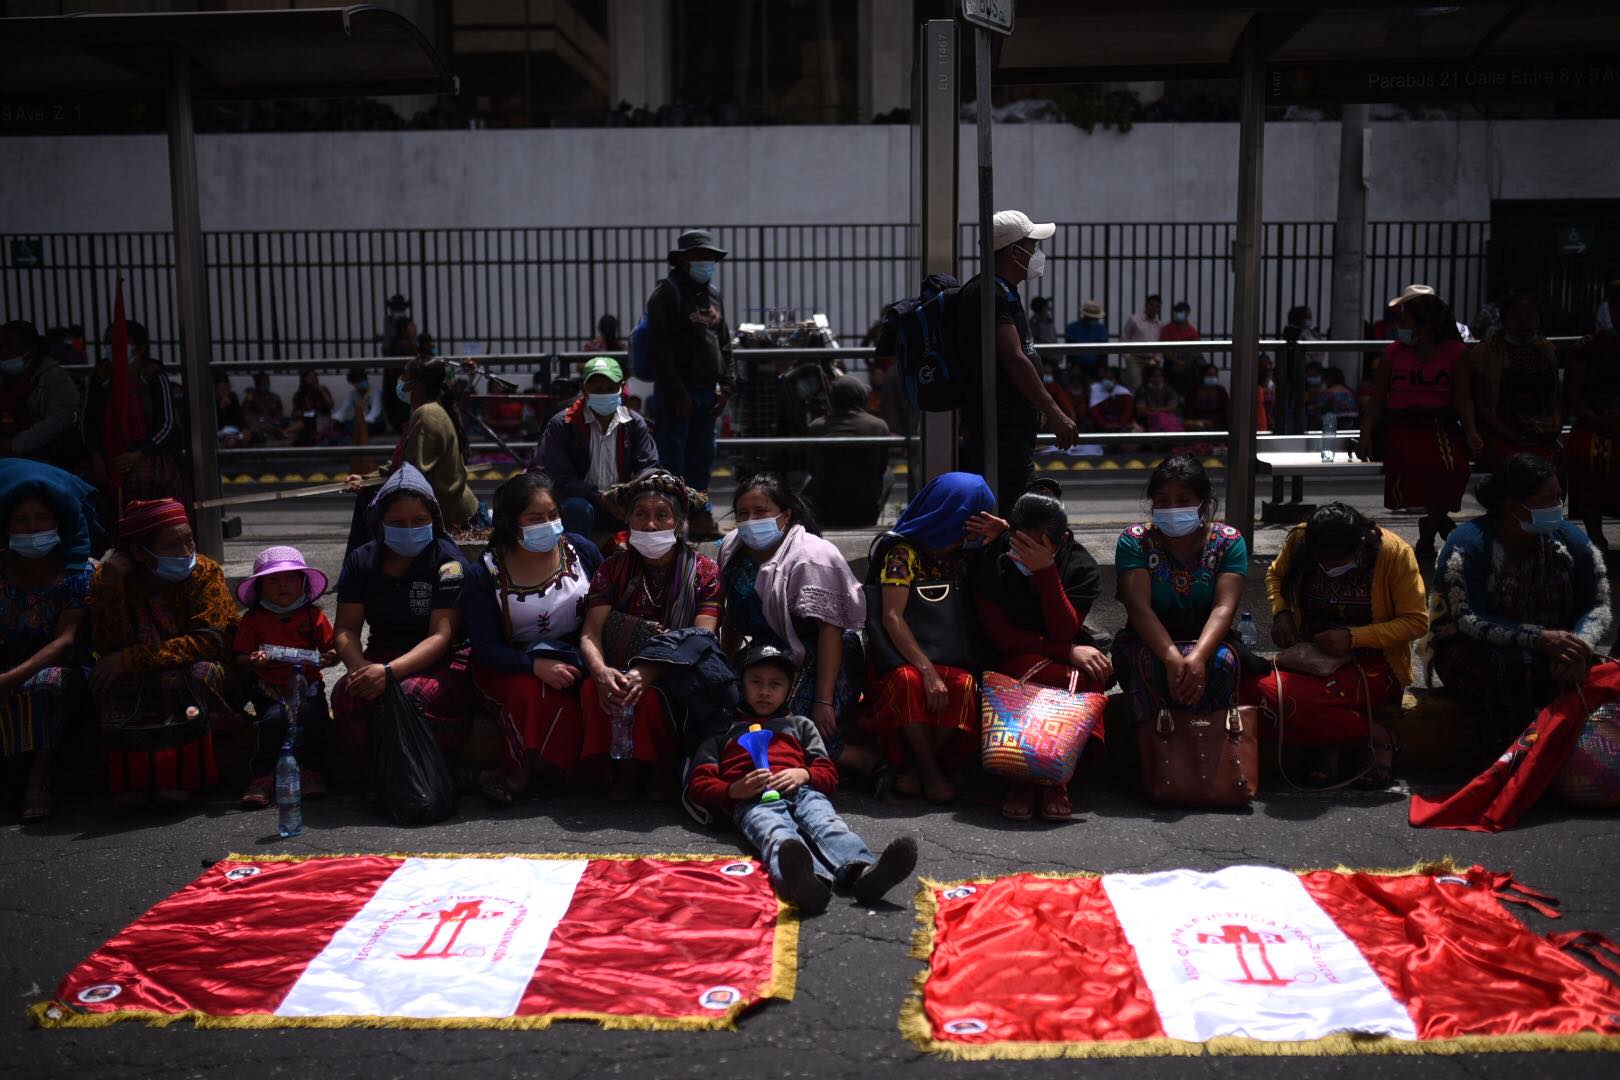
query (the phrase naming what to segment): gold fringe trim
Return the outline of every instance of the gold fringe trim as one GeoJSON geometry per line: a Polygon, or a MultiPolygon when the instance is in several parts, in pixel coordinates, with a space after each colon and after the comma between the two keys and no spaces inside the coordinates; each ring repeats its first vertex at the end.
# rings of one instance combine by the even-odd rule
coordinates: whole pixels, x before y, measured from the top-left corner
{"type": "MultiPolygon", "coordinates": [[[[1458,1055],[1463,1053],[1557,1051],[1580,1052],[1620,1052],[1620,1037],[1587,1032],[1567,1035],[1527,1033],[1511,1035],[1469,1036],[1427,1040],[1404,1040],[1382,1035],[1343,1033],[1307,1041],[1271,1041],[1224,1035],[1201,1043],[1165,1038],[1108,1042],[1014,1041],[971,1043],[936,1040],[925,1009],[925,992],[931,969],[925,968],[912,976],[911,989],[900,1009],[898,1024],[901,1035],[919,1050],[948,1060],[969,1061],[1152,1057],[1259,1056],[1458,1055]]],[[[929,963],[934,949],[939,890],[994,882],[998,877],[967,878],[945,882],[921,876],[914,900],[916,921],[910,949],[911,958],[929,963]]],[[[1387,876],[1464,873],[1467,868],[1449,856],[1394,868],[1321,867],[1293,869],[1297,875],[1326,870],[1336,873],[1387,876]]],[[[1085,871],[1056,872],[1034,871],[1021,876],[1053,880],[1100,878],[1102,873],[1085,871]]]]}
{"type": "MultiPolygon", "coordinates": [[[[755,1000],[742,1002],[712,1016],[662,1017],[585,1012],[562,1012],[533,1016],[442,1018],[375,1016],[328,1016],[282,1017],[267,1013],[221,1016],[194,1010],[170,1013],[141,1010],[83,1012],[55,1001],[38,1002],[26,1010],[34,1026],[46,1029],[99,1029],[134,1020],[156,1028],[189,1021],[198,1029],[350,1028],[543,1030],[563,1020],[594,1022],[606,1030],[649,1030],[656,1031],[735,1030],[739,1015],[767,1000],[791,1000],[796,993],[800,920],[797,909],[777,898],[770,978],[755,1000]]],[[[403,858],[440,858],[633,861],[640,858],[680,862],[734,862],[746,857],[685,853],[627,854],[549,853],[447,853],[375,852],[298,855],[230,853],[219,861],[254,863],[293,862],[362,857],[403,858]]]]}

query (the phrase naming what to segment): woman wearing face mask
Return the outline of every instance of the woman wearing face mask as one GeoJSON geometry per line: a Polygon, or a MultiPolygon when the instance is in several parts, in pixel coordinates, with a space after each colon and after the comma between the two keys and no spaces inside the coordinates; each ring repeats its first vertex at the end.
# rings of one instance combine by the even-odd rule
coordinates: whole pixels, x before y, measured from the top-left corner
{"type": "Polygon", "coordinates": [[[1604,563],[1583,534],[1564,518],[1562,487],[1553,465],[1536,455],[1522,454],[1509,458],[1475,493],[1487,514],[1458,526],[1442,550],[1430,599],[1430,664],[1449,692],[1463,696],[1477,720],[1481,758],[1494,760],[1552,698],[1583,683],[1589,665],[1611,634],[1612,614],[1604,563]]]}
{"type": "Polygon", "coordinates": [[[1090,387],[1088,418],[1091,430],[1103,432],[1123,432],[1135,430],[1135,402],[1131,391],[1119,381],[1121,375],[1116,368],[1106,368],[1100,379],[1090,387]]]}
{"type": "Polygon", "coordinates": [[[1516,453],[1530,453],[1558,462],[1563,420],[1558,379],[1559,363],[1553,347],[1539,333],[1539,310],[1534,299],[1524,293],[1511,296],[1503,307],[1503,327],[1469,352],[1468,357],[1477,421],[1486,443],[1482,463],[1492,471],[1516,453]]]}
{"type": "Polygon", "coordinates": [[[568,781],[578,762],[584,731],[578,700],[585,669],[577,648],[590,581],[603,558],[587,538],[565,532],[555,488],[546,475],[530,471],[504,482],[494,493],[494,521],[488,550],[472,568],[461,598],[471,646],[473,685],[505,735],[506,763],[502,769],[484,773],[477,779],[485,797],[496,807],[512,806],[538,770],[549,788],[568,781]]]}
{"type": "Polygon", "coordinates": [[[1135,398],[1135,411],[1142,430],[1151,432],[1182,431],[1186,428],[1180,416],[1181,397],[1168,383],[1164,371],[1155,364],[1145,368],[1143,388],[1135,398]]]}
{"type": "Polygon", "coordinates": [[[0,647],[0,761],[31,755],[23,796],[22,821],[41,821],[53,814],[52,762],[69,722],[79,715],[87,700],[87,662],[78,638],[85,621],[91,573],[88,542],[72,543],[73,536],[82,536],[81,508],[85,484],[62,470],[36,463],[19,463],[0,476],[0,511],[7,528],[8,546],[0,562],[0,625],[6,628],[0,647]]]}
{"type": "MultiPolygon", "coordinates": [[[[467,438],[459,418],[454,366],[425,353],[412,359],[389,392],[412,407],[389,464],[380,471],[389,476],[407,462],[429,482],[446,529],[459,529],[478,522],[482,508],[470,485],[465,462],[467,438]]],[[[357,500],[349,541],[349,553],[373,538],[368,509],[370,501],[364,493],[357,500]]],[[[358,491],[363,477],[351,474],[348,478],[350,489],[358,491]]]]}
{"type": "MultiPolygon", "coordinates": [[[[1337,502],[1319,508],[1307,523],[1291,531],[1266,576],[1267,590],[1273,613],[1272,639],[1280,649],[1308,641],[1332,656],[1346,658],[1350,664],[1325,677],[1284,670],[1266,675],[1259,684],[1262,709],[1285,746],[1303,748],[1309,786],[1326,787],[1341,780],[1341,751],[1369,744],[1369,710],[1398,703],[1413,677],[1411,647],[1428,629],[1425,588],[1411,547],[1393,532],[1382,529],[1355,509],[1337,502]],[[1279,688],[1284,712],[1278,716],[1279,688]]],[[[1383,787],[1391,780],[1396,742],[1391,732],[1375,724],[1370,734],[1373,759],[1362,783],[1383,787]]]]}
{"type": "MultiPolygon", "coordinates": [[[[1067,688],[1072,674],[1078,674],[1077,690],[1103,692],[1113,681],[1112,663],[1083,625],[1101,590],[1096,561],[1071,533],[1063,501],[1049,492],[1029,491],[1019,497],[1009,515],[1009,532],[988,547],[974,569],[972,580],[976,610],[987,637],[996,671],[1020,679],[1044,661],[1048,663],[1031,679],[1036,683],[1067,688]]],[[[1072,807],[1066,787],[1013,783],[1001,808],[1005,818],[1028,821],[1034,814],[1038,796],[1041,817],[1060,821],[1072,817],[1072,807]]]]}
{"type": "Polygon", "coordinates": [[[722,544],[719,567],[727,605],[722,640],[728,654],[735,656],[746,642],[767,642],[789,651],[799,674],[786,707],[790,715],[810,716],[823,736],[829,756],[842,768],[870,774],[881,760],[870,746],[845,744],[866,673],[859,630],[865,625],[866,606],[863,592],[838,549],[824,539],[804,504],[780,476],[765,471],[748,479],[738,488],[733,505],[737,527],[722,544]]]}
{"type": "Polygon", "coordinates": [[[1469,474],[1469,452],[1478,453],[1485,445],[1475,426],[1474,401],[1465,350],[1449,307],[1433,294],[1414,293],[1398,302],[1397,341],[1386,348],[1376,374],[1373,392],[1361,415],[1362,456],[1384,461],[1385,507],[1395,511],[1424,510],[1416,549],[1420,562],[1433,562],[1436,537],[1448,535],[1455,524],[1448,515],[1460,509],[1469,474]]]}
{"type": "Polygon", "coordinates": [[[1112,661],[1137,722],[1152,722],[1162,708],[1180,708],[1200,714],[1233,706],[1238,689],[1239,655],[1228,642],[1248,567],[1248,549],[1240,531],[1214,521],[1215,504],[1208,475],[1194,456],[1180,455],[1162,461],[1150,478],[1146,491],[1153,510],[1150,522],[1133,526],[1122,532],[1115,550],[1119,597],[1127,609],[1128,625],[1115,642],[1112,661]]]}
{"type": "Polygon", "coordinates": [[[289,429],[290,436],[299,444],[307,445],[328,442],[332,433],[334,402],[331,393],[321,384],[319,374],[312,370],[306,370],[301,376],[292,400],[293,421],[289,429]]]}
{"type": "Polygon", "coordinates": [[[705,495],[690,490],[679,477],[657,469],[606,493],[625,510],[629,529],[628,548],[606,559],[592,578],[579,648],[589,680],[580,693],[585,732],[582,758],[609,773],[609,797],[620,802],[642,794],[659,801],[676,795],[681,750],[666,701],[654,686],[661,674],[658,665],[633,661],[637,649],[662,632],[694,627],[715,634],[722,616],[722,594],[717,565],[685,542],[689,518],[708,504],[705,495]],[[613,713],[631,712],[633,749],[629,758],[611,759],[613,713]]]}
{"type": "Polygon", "coordinates": [[[176,499],[130,501],[119,518],[116,548],[93,574],[89,605],[93,647],[98,657],[90,676],[105,740],[109,743],[108,769],[111,792],[123,802],[178,802],[217,779],[211,732],[237,728],[239,685],[229,661],[239,610],[219,564],[199,554],[185,510],[176,499]],[[131,729],[158,725],[195,705],[205,723],[201,736],[176,747],[145,749],[131,736],[131,729]]]}
{"type": "Polygon", "coordinates": [[[468,568],[463,552],[448,538],[432,487],[415,467],[405,462],[384,482],[370,509],[374,539],[348,553],[337,584],[336,647],[347,672],[333,688],[332,709],[336,731],[353,750],[367,747],[371,724],[391,674],[426,719],[442,752],[452,756],[463,746],[471,726],[471,696],[465,651],[461,647],[461,596],[468,568]],[[362,629],[370,630],[362,645],[362,629]]]}
{"type": "Polygon", "coordinates": [[[1200,384],[1185,401],[1183,412],[1188,430],[1225,430],[1229,421],[1230,397],[1226,388],[1221,385],[1218,368],[1213,364],[1204,364],[1201,369],[1200,384]]]}
{"type": "MultiPolygon", "coordinates": [[[[904,769],[895,788],[902,795],[924,794],[933,803],[953,802],[956,792],[945,770],[964,761],[975,748],[978,731],[975,672],[935,661],[919,644],[905,617],[913,588],[948,582],[965,583],[985,541],[1000,536],[1007,523],[992,516],[994,500],[982,476],[953,471],[934,478],[913,499],[890,532],[879,538],[872,551],[868,581],[880,587],[882,631],[902,662],[891,671],[870,675],[862,724],[883,741],[890,763],[904,769]]],[[[975,630],[964,624],[960,636],[971,641],[975,630]]]]}

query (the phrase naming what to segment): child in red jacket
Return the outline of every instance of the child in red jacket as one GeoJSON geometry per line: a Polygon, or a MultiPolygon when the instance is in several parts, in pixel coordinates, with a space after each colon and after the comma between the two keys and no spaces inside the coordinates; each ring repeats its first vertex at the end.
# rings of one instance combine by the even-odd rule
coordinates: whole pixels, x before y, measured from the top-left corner
{"type": "Polygon", "coordinates": [[[813,722],[808,717],[782,715],[797,673],[789,652],[777,646],[757,641],[745,649],[738,667],[744,697],[737,722],[725,733],[711,737],[700,747],[687,783],[689,797],[698,804],[731,812],[735,824],[761,854],[778,894],[807,913],[821,913],[831,900],[831,885],[847,887],[861,904],[874,903],[911,873],[916,861],[916,842],[907,836],[893,841],[876,860],[868,847],[836,813],[827,797],[837,789],[838,773],[813,722]],[[767,749],[770,769],[759,769],[737,739],[756,726],[773,734],[767,749]],[[779,801],[760,801],[766,790],[779,793],[779,801]]]}

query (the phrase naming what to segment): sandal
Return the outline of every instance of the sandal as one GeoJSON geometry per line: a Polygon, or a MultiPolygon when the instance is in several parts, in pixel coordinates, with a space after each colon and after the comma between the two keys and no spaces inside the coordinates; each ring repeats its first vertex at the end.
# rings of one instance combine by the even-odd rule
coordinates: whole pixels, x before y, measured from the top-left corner
{"type": "Polygon", "coordinates": [[[1395,766],[1400,747],[1398,739],[1392,730],[1374,723],[1370,745],[1372,760],[1367,770],[1355,783],[1358,788],[1373,790],[1389,788],[1395,782],[1395,766]]]}
{"type": "Polygon", "coordinates": [[[1042,794],[1040,811],[1043,818],[1049,821],[1065,821],[1073,818],[1073,809],[1067,787],[1060,785],[1053,785],[1045,788],[1042,794]]]}
{"type": "Polygon", "coordinates": [[[41,790],[30,789],[25,795],[20,819],[24,823],[34,823],[46,820],[54,815],[56,808],[52,792],[48,788],[41,790]]]}
{"type": "Polygon", "coordinates": [[[1033,818],[1036,795],[1035,785],[1022,781],[1014,781],[1010,787],[1001,807],[1001,813],[1004,818],[1015,821],[1029,821],[1033,818]]]}
{"type": "Polygon", "coordinates": [[[957,796],[956,788],[949,781],[941,779],[937,784],[924,784],[923,792],[928,801],[936,805],[946,805],[954,802],[957,796]]]}
{"type": "Polygon", "coordinates": [[[242,810],[259,810],[268,808],[274,800],[274,782],[271,776],[262,776],[252,780],[238,802],[242,810]]]}
{"type": "Polygon", "coordinates": [[[907,769],[899,773],[895,781],[894,789],[899,795],[909,798],[914,798],[922,795],[922,786],[914,770],[907,769]]]}
{"type": "Polygon", "coordinates": [[[480,777],[479,790],[491,806],[497,809],[507,809],[513,806],[517,800],[519,792],[514,791],[503,776],[495,772],[487,772],[480,777]]]}
{"type": "Polygon", "coordinates": [[[887,802],[895,793],[897,774],[893,765],[886,761],[880,761],[878,765],[872,769],[869,775],[871,797],[877,802],[887,802]]]}
{"type": "Polygon", "coordinates": [[[1308,768],[1306,774],[1307,786],[1313,788],[1328,788],[1333,786],[1339,775],[1339,754],[1335,751],[1328,751],[1315,759],[1308,768]]]}

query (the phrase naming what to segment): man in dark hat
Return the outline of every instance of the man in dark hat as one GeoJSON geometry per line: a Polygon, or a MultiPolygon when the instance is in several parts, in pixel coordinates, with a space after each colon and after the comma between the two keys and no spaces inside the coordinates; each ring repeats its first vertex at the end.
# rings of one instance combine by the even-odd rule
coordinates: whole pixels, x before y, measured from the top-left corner
{"type": "MultiPolygon", "coordinates": [[[[682,232],[669,255],[670,274],[656,286],[647,303],[647,349],[655,374],[654,423],[659,462],[696,491],[708,492],[715,452],[715,428],[736,384],[730,333],[714,278],[726,253],[707,229],[682,232]]],[[[707,507],[691,517],[690,534],[694,540],[718,538],[711,510],[707,507]]]]}

